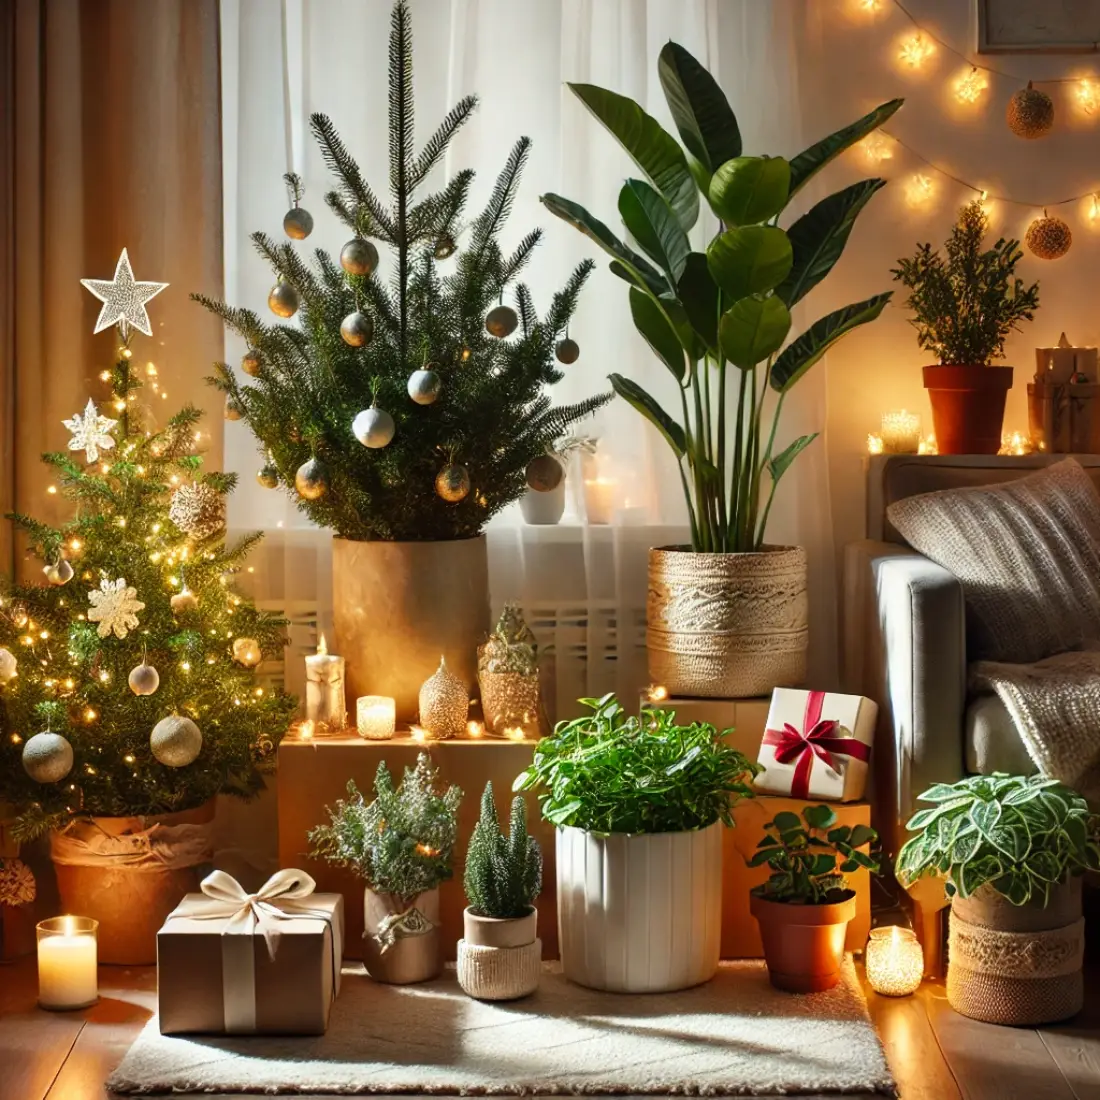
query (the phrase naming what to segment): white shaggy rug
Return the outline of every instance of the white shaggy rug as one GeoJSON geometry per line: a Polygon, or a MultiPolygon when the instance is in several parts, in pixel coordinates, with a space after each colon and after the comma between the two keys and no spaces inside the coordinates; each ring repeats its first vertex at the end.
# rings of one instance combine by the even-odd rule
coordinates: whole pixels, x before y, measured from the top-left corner
{"type": "Polygon", "coordinates": [[[674,994],[627,995],[596,992],[568,983],[550,963],[537,993],[512,1003],[478,1003],[461,993],[451,969],[437,981],[411,986],[376,985],[356,967],[348,967],[324,1037],[160,1036],[156,1019],[150,1021],[107,1084],[112,1090],[129,1093],[164,1093],[542,1095],[554,1094],[655,1095],[774,1095],[870,1093],[895,1097],[895,1088],[849,959],[841,985],[826,993],[795,996],[772,989],[762,961],[727,962],[708,984],[674,994]]]}

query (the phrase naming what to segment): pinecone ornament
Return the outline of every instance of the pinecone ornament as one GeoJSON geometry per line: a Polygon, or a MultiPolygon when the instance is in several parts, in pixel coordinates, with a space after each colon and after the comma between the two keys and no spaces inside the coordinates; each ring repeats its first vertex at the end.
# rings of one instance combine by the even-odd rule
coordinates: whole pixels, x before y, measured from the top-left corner
{"type": "Polygon", "coordinates": [[[225,525],[224,500],[218,492],[204,483],[197,482],[187,485],[182,485],[174,491],[170,502],[169,518],[184,533],[198,540],[209,538],[222,530],[225,525]]]}
{"type": "Polygon", "coordinates": [[[1060,258],[1068,252],[1072,243],[1072,233],[1068,224],[1057,217],[1049,217],[1044,210],[1044,216],[1032,222],[1026,232],[1025,241],[1030,251],[1039,258],[1048,260],[1060,258]]]}
{"type": "Polygon", "coordinates": [[[1015,93],[1010,99],[1006,113],[1006,120],[1010,129],[1016,136],[1030,140],[1041,138],[1050,132],[1054,123],[1054,105],[1052,99],[1046,93],[1036,90],[1030,81],[1026,88],[1015,93]]]}

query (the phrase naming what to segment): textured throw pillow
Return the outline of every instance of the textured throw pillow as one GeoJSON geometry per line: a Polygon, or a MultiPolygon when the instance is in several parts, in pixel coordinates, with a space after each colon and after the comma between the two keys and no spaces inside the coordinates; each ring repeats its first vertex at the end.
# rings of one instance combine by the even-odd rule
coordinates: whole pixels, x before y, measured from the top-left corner
{"type": "Polygon", "coordinates": [[[913,548],[953,573],[962,584],[967,608],[968,657],[1026,664],[1100,638],[1100,495],[1081,465],[1069,458],[1035,473],[1004,484],[929,493],[897,501],[888,508],[888,518],[913,548]]]}

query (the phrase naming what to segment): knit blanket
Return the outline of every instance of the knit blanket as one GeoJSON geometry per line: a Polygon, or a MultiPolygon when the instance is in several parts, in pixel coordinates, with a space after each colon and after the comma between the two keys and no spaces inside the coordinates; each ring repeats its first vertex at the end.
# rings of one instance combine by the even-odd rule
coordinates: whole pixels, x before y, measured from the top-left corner
{"type": "Polygon", "coordinates": [[[1012,664],[989,661],[974,662],[970,669],[970,689],[974,692],[993,692],[1000,698],[1014,722],[1028,752],[1040,772],[1066,784],[1094,804],[1100,803],[1100,643],[1093,648],[1063,653],[1029,664],[1012,664]]]}

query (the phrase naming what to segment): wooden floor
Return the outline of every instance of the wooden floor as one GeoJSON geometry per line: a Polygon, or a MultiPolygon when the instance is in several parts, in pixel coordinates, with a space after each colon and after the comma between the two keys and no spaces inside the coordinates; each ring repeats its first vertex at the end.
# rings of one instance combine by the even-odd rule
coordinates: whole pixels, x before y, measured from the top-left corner
{"type": "MultiPolygon", "coordinates": [[[[1041,1030],[1001,1028],[968,1020],[949,1009],[941,983],[927,983],[914,998],[880,998],[868,989],[868,1003],[904,1100],[1100,1100],[1100,978],[1098,974],[1087,997],[1085,1010],[1073,1023],[1041,1030]]],[[[101,1002],[92,1008],[74,1013],[49,1013],[35,1008],[36,977],[32,958],[0,968],[0,1100],[106,1100],[109,1095],[102,1084],[154,1010],[155,969],[100,968],[101,1002]]]]}

